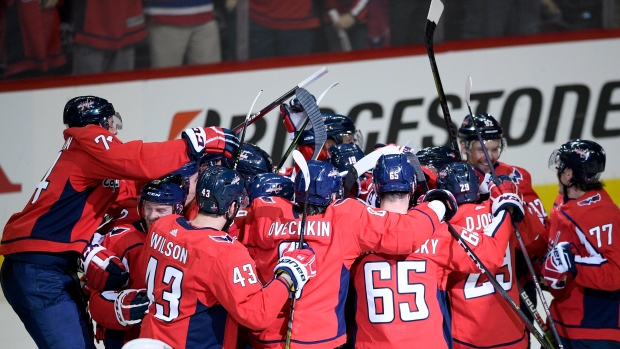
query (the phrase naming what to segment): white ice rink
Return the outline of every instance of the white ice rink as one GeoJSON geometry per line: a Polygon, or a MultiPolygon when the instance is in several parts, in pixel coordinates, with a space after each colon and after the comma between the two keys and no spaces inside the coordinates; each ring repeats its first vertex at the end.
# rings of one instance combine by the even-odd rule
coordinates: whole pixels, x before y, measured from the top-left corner
{"type": "MultiPolygon", "coordinates": [[[[7,348],[32,349],[37,348],[35,344],[26,331],[18,317],[4,298],[3,294],[0,291],[0,337],[2,340],[2,347],[7,348]]],[[[532,349],[539,349],[540,347],[539,343],[531,336],[532,349]]],[[[546,318],[545,313],[539,301],[537,310],[545,320],[546,318]]],[[[550,303],[551,299],[549,293],[544,292],[547,296],[547,302],[550,303]]],[[[97,348],[103,348],[103,344],[98,344],[97,348]]]]}

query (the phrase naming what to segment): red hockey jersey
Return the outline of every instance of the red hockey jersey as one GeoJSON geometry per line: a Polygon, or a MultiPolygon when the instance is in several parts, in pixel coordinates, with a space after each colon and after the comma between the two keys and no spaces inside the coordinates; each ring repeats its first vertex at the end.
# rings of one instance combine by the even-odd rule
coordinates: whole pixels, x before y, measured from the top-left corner
{"type": "Polygon", "coordinates": [[[543,257],[546,252],[546,243],[545,239],[548,223],[548,217],[541,200],[532,187],[531,175],[523,168],[506,164],[505,163],[497,162],[495,169],[497,175],[507,175],[517,185],[519,192],[523,199],[523,204],[525,211],[525,219],[516,225],[522,237],[530,258],[539,257],[543,257]]]}
{"type": "MultiPolygon", "coordinates": [[[[435,213],[425,205],[413,210],[407,215],[392,213],[368,207],[356,200],[346,199],[330,205],[325,213],[308,217],[304,240],[316,253],[318,273],[304,288],[301,298],[296,303],[291,348],[333,348],[346,343],[344,308],[348,288],[350,268],[356,258],[363,252],[376,251],[398,254],[408,254],[417,248],[441,226],[435,213]]],[[[259,278],[264,281],[270,279],[279,256],[290,243],[298,242],[301,217],[296,214],[290,201],[280,198],[266,198],[254,199],[245,222],[243,241],[257,263],[259,278]]],[[[290,308],[286,306],[273,324],[263,331],[250,333],[250,342],[254,348],[283,348],[290,308]]]]}
{"type": "MultiPolygon", "coordinates": [[[[447,287],[452,313],[452,330],[454,348],[470,348],[474,347],[497,348],[528,348],[528,337],[521,319],[515,315],[503,298],[498,294],[485,275],[477,272],[465,273],[461,271],[449,274],[447,287]]],[[[515,302],[519,303],[519,295],[516,283],[514,251],[516,242],[512,233],[509,243],[502,248],[501,255],[501,262],[493,268],[483,260],[484,264],[492,271],[496,270],[495,277],[498,282],[515,302]]],[[[469,204],[460,205],[456,216],[451,221],[472,231],[482,231],[491,222],[490,201],[483,205],[469,204]]],[[[512,222],[508,226],[509,233],[513,232],[512,222]]],[[[479,257],[478,252],[474,250],[479,257]]]]}
{"type": "MultiPolygon", "coordinates": [[[[254,261],[250,257],[245,247],[225,233],[211,228],[195,228],[184,218],[175,214],[158,219],[147,236],[141,261],[146,265],[146,280],[151,304],[142,324],[141,337],[160,339],[175,348],[207,348],[222,345],[227,312],[240,324],[255,330],[263,329],[271,324],[289,297],[288,285],[277,279],[263,287],[257,275],[254,261]]],[[[273,270],[267,280],[273,280],[273,270]]]]}
{"type": "Polygon", "coordinates": [[[620,341],[620,209],[614,203],[606,191],[602,189],[589,191],[577,199],[564,200],[559,196],[550,214],[549,244],[553,246],[554,240],[573,243],[579,252],[574,256],[577,273],[575,278],[567,281],[566,288],[559,290],[549,289],[554,297],[550,306],[551,314],[561,336],[572,339],[583,339],[620,341]]]}
{"type": "MultiPolygon", "coordinates": [[[[352,270],[357,298],[356,315],[355,348],[376,348],[382,346],[393,348],[403,348],[410,347],[411,343],[424,348],[450,348],[452,344],[450,317],[446,300],[446,289],[447,277],[452,271],[469,272],[479,272],[478,268],[446,228],[438,231],[414,253],[407,256],[389,256],[382,254],[369,254],[357,260],[352,270]]],[[[512,221],[504,211],[491,222],[489,204],[478,205],[465,205],[459,208],[459,213],[463,210],[467,211],[485,222],[486,229],[484,235],[481,228],[478,232],[455,226],[454,227],[486,266],[493,271],[501,266],[508,241],[512,231],[512,221]]]]}
{"type": "Polygon", "coordinates": [[[138,141],[123,143],[105,128],[93,125],[83,127],[72,127],[64,130],[65,143],[50,168],[40,182],[23,211],[15,214],[8,221],[4,229],[0,246],[0,254],[5,255],[18,252],[55,252],[72,251],[81,252],[89,241],[111,204],[117,200],[117,177],[135,180],[148,180],[158,178],[177,169],[189,161],[185,140],[175,140],[158,143],[145,143],[138,141]]]}
{"type": "Polygon", "coordinates": [[[319,27],[320,21],[316,15],[313,6],[313,1],[309,0],[301,0],[295,2],[295,6],[291,6],[289,3],[278,0],[254,0],[250,2],[250,19],[255,22],[263,26],[279,30],[297,30],[315,28],[319,27]]]}
{"type": "MultiPolygon", "coordinates": [[[[119,257],[128,268],[130,275],[127,285],[124,289],[140,289],[147,288],[144,279],[145,271],[140,261],[140,255],[143,249],[144,242],[146,235],[141,225],[138,223],[135,225],[126,224],[114,226],[105,236],[102,245],[115,255],[119,257]]],[[[138,338],[140,331],[140,326],[128,327],[122,326],[117,320],[114,302],[119,292],[117,291],[107,291],[103,292],[95,291],[91,291],[89,303],[89,309],[92,317],[97,324],[96,339],[104,341],[106,348],[120,347],[124,343],[133,339],[138,338]]]]}

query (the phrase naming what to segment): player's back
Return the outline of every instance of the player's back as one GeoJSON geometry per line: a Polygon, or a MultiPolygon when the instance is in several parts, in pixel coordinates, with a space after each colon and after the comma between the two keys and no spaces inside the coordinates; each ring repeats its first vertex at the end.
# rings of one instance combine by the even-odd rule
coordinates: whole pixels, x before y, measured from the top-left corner
{"type": "Polygon", "coordinates": [[[445,289],[441,289],[440,268],[435,262],[416,254],[405,256],[392,256],[370,253],[358,259],[352,269],[353,280],[356,292],[356,326],[354,338],[355,348],[361,349],[382,347],[397,348],[417,347],[424,348],[449,348],[451,344],[449,312],[447,307],[445,289]]]}
{"type": "Polygon", "coordinates": [[[222,346],[224,327],[227,313],[212,293],[212,269],[219,267],[215,261],[219,255],[228,256],[234,255],[237,248],[244,248],[223,232],[210,228],[195,228],[188,223],[185,218],[177,215],[171,215],[159,219],[153,226],[146,238],[142,259],[146,267],[146,280],[151,304],[142,324],[141,337],[155,338],[163,341],[175,348],[206,348],[222,346]]]}
{"type": "MultiPolygon", "coordinates": [[[[484,274],[454,272],[449,275],[447,288],[451,306],[452,316],[452,331],[455,348],[485,347],[510,348],[526,348],[528,344],[528,338],[523,324],[518,316],[514,314],[507,303],[495,290],[484,274]]],[[[486,201],[479,204],[470,203],[459,206],[458,214],[450,221],[452,223],[483,234],[483,229],[491,223],[490,202],[486,201]]],[[[494,273],[496,279],[508,293],[514,301],[518,303],[519,297],[516,282],[514,263],[514,239],[511,238],[506,249],[503,265],[494,273]]]]}
{"type": "MultiPolygon", "coordinates": [[[[370,208],[355,200],[348,199],[339,201],[329,206],[324,214],[312,215],[307,218],[307,227],[304,237],[308,246],[314,250],[320,270],[315,278],[305,286],[301,299],[296,303],[293,333],[293,347],[299,344],[311,345],[318,348],[333,348],[344,343],[346,328],[344,318],[344,307],[349,284],[350,268],[354,261],[362,252],[377,249],[389,250],[394,253],[410,253],[415,245],[416,233],[421,243],[434,232],[434,226],[440,226],[435,214],[428,208],[415,212],[420,217],[414,218],[370,208]]],[[[247,217],[244,229],[244,242],[252,256],[256,260],[259,276],[263,282],[268,280],[282,251],[290,244],[298,242],[301,216],[295,212],[292,202],[279,198],[259,198],[254,201],[247,217]]],[[[253,334],[252,343],[255,347],[283,347],[288,317],[288,307],[286,307],[272,326],[263,332],[253,334]]]]}

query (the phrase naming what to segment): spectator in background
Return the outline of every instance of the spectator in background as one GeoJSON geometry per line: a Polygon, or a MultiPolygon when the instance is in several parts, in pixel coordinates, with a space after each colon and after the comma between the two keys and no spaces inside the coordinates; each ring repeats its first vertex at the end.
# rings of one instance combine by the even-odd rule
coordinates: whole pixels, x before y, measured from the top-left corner
{"type": "Polygon", "coordinates": [[[396,46],[417,45],[424,44],[424,28],[430,5],[431,0],[389,0],[389,13],[390,35],[390,42],[391,46],[396,46]]]}
{"type": "Polygon", "coordinates": [[[152,67],[161,67],[199,64],[216,63],[221,61],[221,49],[218,25],[214,18],[214,7],[213,0],[145,0],[144,11],[148,18],[148,28],[152,67]]]}
{"type": "Polygon", "coordinates": [[[57,6],[58,0],[35,1],[3,0],[0,12],[0,49],[5,77],[36,69],[44,71],[66,64],[66,59],[62,51],[60,33],[60,21],[57,6]]]}
{"type": "Polygon", "coordinates": [[[251,0],[249,6],[249,55],[251,59],[258,58],[299,55],[312,53],[315,36],[315,29],[321,25],[313,4],[313,0],[299,0],[292,2],[277,0],[251,0]]]}
{"type": "Polygon", "coordinates": [[[368,33],[368,28],[367,21],[369,0],[326,0],[326,7],[327,14],[326,23],[330,24],[325,26],[326,31],[328,48],[332,52],[364,49],[368,47],[367,37],[368,33]]]}
{"type": "Polygon", "coordinates": [[[516,35],[535,34],[540,32],[539,28],[541,21],[541,0],[463,0],[464,18],[461,39],[472,39],[516,35]]]}
{"type": "Polygon", "coordinates": [[[74,39],[75,45],[73,49],[73,74],[84,74],[111,71],[133,70],[135,65],[135,44],[147,37],[141,0],[112,1],[108,0],[73,0],[73,14],[75,35],[74,39]]]}

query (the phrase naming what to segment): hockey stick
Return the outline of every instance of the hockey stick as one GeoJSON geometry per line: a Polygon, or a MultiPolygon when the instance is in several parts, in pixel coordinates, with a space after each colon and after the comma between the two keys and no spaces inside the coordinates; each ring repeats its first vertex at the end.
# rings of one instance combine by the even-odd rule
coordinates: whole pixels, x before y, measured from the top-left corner
{"type": "MultiPolygon", "coordinates": [[[[549,328],[535,308],[533,303],[519,282],[517,282],[518,290],[521,297],[528,307],[531,314],[536,320],[541,329],[544,333],[549,344],[553,346],[553,339],[555,340],[560,349],[564,349],[554,322],[551,316],[549,308],[545,299],[540,285],[530,259],[523,239],[515,223],[513,221],[513,227],[527,266],[535,285],[536,290],[540,298],[547,317],[551,326],[551,332],[554,338],[550,337],[549,328]]],[[[475,121],[470,104],[470,98],[472,86],[472,81],[471,76],[467,77],[465,90],[466,102],[469,112],[469,117],[476,132],[480,144],[488,164],[493,182],[497,185],[501,183],[497,175],[487,148],[478,126],[475,121]]]]}
{"type": "Polygon", "coordinates": [[[297,88],[296,95],[300,103],[308,116],[308,118],[312,124],[312,126],[314,133],[314,151],[311,159],[316,161],[327,139],[326,130],[320,110],[313,96],[304,88],[297,88]]]}
{"type": "MultiPolygon", "coordinates": [[[[302,133],[310,122],[310,118],[306,118],[300,128],[297,132],[297,134],[287,149],[279,163],[277,167],[275,168],[274,173],[278,173],[281,169],[286,161],[288,157],[299,141],[302,133]]],[[[335,82],[322,92],[318,99],[317,99],[316,103],[318,106],[328,91],[335,86],[339,84],[339,82],[335,82]]]]}
{"type": "MultiPolygon", "coordinates": [[[[298,249],[302,249],[303,247],[307,216],[307,209],[309,194],[310,177],[307,163],[303,155],[299,151],[295,150],[293,153],[293,158],[304,177],[305,189],[305,194],[302,218],[300,229],[300,233],[298,249]]],[[[285,349],[289,349],[291,341],[294,316],[294,312],[296,301],[295,294],[292,298],[289,318],[285,342],[285,349]]]]}
{"type": "Polygon", "coordinates": [[[241,136],[239,144],[239,148],[234,161],[233,170],[236,170],[240,157],[242,153],[242,149],[246,133],[247,128],[251,113],[258,98],[261,94],[264,91],[261,89],[255,98],[247,115],[244,122],[241,136]]]}
{"type": "Polygon", "coordinates": [[[433,47],[433,38],[436,27],[444,8],[443,3],[439,0],[433,0],[430,6],[425,29],[425,42],[428,55],[440,103],[453,149],[459,153],[459,149],[455,127],[452,122],[445,95],[440,78],[437,65],[435,59],[433,47]]]}
{"type": "MultiPolygon", "coordinates": [[[[293,96],[296,92],[298,88],[302,88],[312,83],[327,73],[329,71],[324,67],[323,67],[313,74],[284,94],[275,100],[255,114],[251,116],[249,120],[247,121],[247,125],[251,125],[256,121],[264,116],[276,107],[281,104],[286,100],[293,96]]],[[[236,126],[233,130],[234,133],[239,133],[244,126],[245,122],[236,126]]]]}
{"type": "MultiPolygon", "coordinates": [[[[497,281],[493,275],[469,246],[464,241],[449,221],[445,221],[448,227],[449,232],[458,243],[465,251],[470,258],[488,279],[494,288],[509,305],[511,305],[511,309],[518,315],[529,330],[541,344],[542,347],[549,349],[554,349],[544,338],[543,335],[539,333],[520,308],[497,281]]],[[[419,161],[415,155],[412,157],[407,156],[414,169],[417,180],[422,185],[423,193],[427,192],[423,189],[428,189],[425,177],[419,161]]]]}
{"type": "MultiPolygon", "coordinates": [[[[352,50],[351,44],[347,32],[343,29],[334,27],[337,33],[340,42],[341,48],[343,51],[347,52],[352,50]]],[[[340,21],[340,16],[337,9],[331,9],[328,11],[328,15],[333,23],[334,24],[340,21]]]]}
{"type": "Polygon", "coordinates": [[[400,153],[398,147],[391,145],[389,145],[375,150],[356,162],[353,166],[349,168],[347,175],[345,178],[344,188],[344,192],[343,196],[348,197],[351,190],[357,181],[359,174],[362,174],[374,168],[378,160],[382,155],[391,154],[396,154],[400,153]]]}

